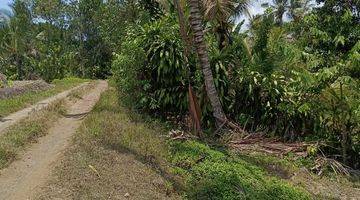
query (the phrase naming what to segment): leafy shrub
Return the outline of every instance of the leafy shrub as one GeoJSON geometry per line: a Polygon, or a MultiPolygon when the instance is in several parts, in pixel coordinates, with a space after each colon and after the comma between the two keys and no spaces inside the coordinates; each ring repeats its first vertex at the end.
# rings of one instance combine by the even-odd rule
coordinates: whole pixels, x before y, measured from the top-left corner
{"type": "Polygon", "coordinates": [[[179,112],[184,112],[187,108],[187,66],[184,65],[184,57],[183,57],[181,40],[179,39],[178,26],[174,23],[174,19],[170,17],[166,17],[162,19],[144,26],[139,34],[129,38],[123,45],[122,53],[118,55],[113,63],[113,67],[114,75],[117,81],[118,88],[126,94],[130,94],[135,96],[135,103],[138,108],[150,111],[170,112],[174,111],[179,112]]]}
{"type": "Polygon", "coordinates": [[[112,73],[114,74],[114,78],[118,90],[123,96],[127,103],[134,101],[141,102],[141,98],[145,95],[142,92],[147,82],[139,80],[139,75],[140,77],[142,67],[144,66],[145,60],[145,54],[143,50],[139,46],[138,48],[137,40],[129,41],[130,42],[123,43],[122,47],[123,51],[121,54],[116,54],[114,60],[112,64],[112,73]]]}

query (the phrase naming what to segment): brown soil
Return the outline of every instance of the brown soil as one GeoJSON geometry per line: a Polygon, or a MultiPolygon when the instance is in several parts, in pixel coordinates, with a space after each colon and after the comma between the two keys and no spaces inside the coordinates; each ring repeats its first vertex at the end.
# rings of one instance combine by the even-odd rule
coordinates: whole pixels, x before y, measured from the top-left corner
{"type": "Polygon", "coordinates": [[[81,123],[82,119],[92,108],[99,99],[101,92],[107,89],[107,81],[100,81],[98,85],[69,108],[68,114],[64,117],[58,120],[56,124],[49,130],[49,134],[39,139],[38,143],[29,148],[27,152],[17,161],[13,162],[8,168],[0,171],[0,199],[13,200],[30,199],[34,196],[35,189],[42,185],[47,181],[56,162],[61,156],[62,152],[69,146],[69,140],[81,123]]]}

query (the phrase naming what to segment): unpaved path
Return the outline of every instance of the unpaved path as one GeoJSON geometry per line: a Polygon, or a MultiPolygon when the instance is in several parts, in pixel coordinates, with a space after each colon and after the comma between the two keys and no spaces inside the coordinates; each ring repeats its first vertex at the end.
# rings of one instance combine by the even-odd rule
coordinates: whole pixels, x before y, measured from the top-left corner
{"type": "Polygon", "coordinates": [[[38,143],[29,148],[27,152],[19,160],[14,162],[7,168],[1,171],[0,172],[0,199],[9,200],[22,200],[31,199],[32,195],[36,188],[40,186],[46,182],[54,165],[65,149],[68,147],[70,139],[82,122],[82,116],[89,112],[98,100],[99,100],[101,92],[105,91],[108,86],[106,81],[100,81],[97,85],[82,98],[71,106],[68,111],[68,115],[58,120],[54,126],[49,130],[49,134],[39,139],[38,143]]]}
{"type": "Polygon", "coordinates": [[[82,84],[78,86],[63,92],[44,100],[37,103],[29,107],[19,111],[11,114],[8,116],[1,119],[0,120],[0,135],[4,134],[4,130],[23,119],[27,117],[33,112],[35,112],[43,109],[47,107],[52,103],[58,100],[66,98],[70,93],[89,84],[88,82],[82,84]]]}

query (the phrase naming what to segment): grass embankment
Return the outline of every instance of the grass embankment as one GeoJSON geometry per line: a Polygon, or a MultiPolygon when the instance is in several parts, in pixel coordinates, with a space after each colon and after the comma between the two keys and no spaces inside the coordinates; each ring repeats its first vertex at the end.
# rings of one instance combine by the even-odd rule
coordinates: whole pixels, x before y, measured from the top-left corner
{"type": "Polygon", "coordinates": [[[92,190],[93,196],[97,191],[100,196],[104,193],[116,192],[111,185],[103,185],[102,189],[96,188],[100,179],[109,184],[104,178],[92,179],[82,175],[95,170],[87,166],[92,165],[96,170],[93,175],[110,177],[125,173],[131,173],[128,171],[119,171],[110,164],[108,159],[102,157],[103,155],[93,152],[99,152],[99,149],[106,149],[117,152],[119,156],[125,153],[133,155],[136,159],[153,167],[167,182],[167,193],[171,193],[170,183],[179,189],[178,192],[184,197],[190,199],[310,199],[309,194],[299,188],[293,186],[288,183],[268,174],[265,170],[235,156],[213,149],[206,145],[196,141],[175,142],[167,140],[163,134],[167,132],[162,123],[146,122],[138,115],[119,105],[118,97],[114,88],[104,93],[93,111],[87,118],[75,139],[76,146],[72,153],[76,155],[66,157],[76,157],[75,161],[69,162],[64,166],[67,170],[62,170],[56,182],[57,187],[66,187],[66,191],[76,190],[76,194],[84,193],[89,194],[92,190]],[[72,184],[76,189],[69,187],[69,180],[75,180],[76,184],[72,184]],[[69,179],[69,171],[76,171],[69,179]],[[110,170],[105,166],[109,166],[110,170]]]}
{"type": "Polygon", "coordinates": [[[55,80],[51,83],[56,86],[49,90],[37,92],[29,92],[12,98],[0,100],[0,117],[3,117],[22,109],[28,106],[46,98],[54,95],[63,91],[67,90],[80,84],[81,83],[88,81],[89,80],[77,78],[66,78],[64,79],[59,80],[55,80]]]}

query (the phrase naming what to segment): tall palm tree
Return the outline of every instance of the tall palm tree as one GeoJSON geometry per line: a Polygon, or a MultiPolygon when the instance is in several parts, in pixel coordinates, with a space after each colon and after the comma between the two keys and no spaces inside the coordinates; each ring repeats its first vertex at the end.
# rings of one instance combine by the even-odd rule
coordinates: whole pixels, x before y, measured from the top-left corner
{"type": "Polygon", "coordinates": [[[283,23],[283,17],[286,11],[286,9],[288,5],[288,0],[273,0],[273,4],[275,5],[271,6],[274,8],[274,14],[275,20],[277,25],[282,25],[283,23]]]}
{"type": "Polygon", "coordinates": [[[203,17],[201,14],[199,3],[199,0],[188,0],[190,9],[190,17],[189,21],[193,32],[194,38],[194,44],[200,63],[204,77],[205,81],[206,92],[211,104],[213,111],[213,115],[215,118],[217,127],[220,127],[222,123],[226,123],[227,119],[222,107],[219,96],[214,83],[212,72],[210,66],[209,58],[206,44],[204,38],[203,17]]]}
{"type": "Polygon", "coordinates": [[[204,12],[204,16],[205,20],[215,23],[215,31],[218,36],[219,45],[219,49],[225,48],[226,42],[231,43],[231,38],[229,33],[229,29],[231,29],[231,24],[234,19],[242,14],[246,14],[250,15],[248,9],[251,0],[202,0],[202,4],[204,12]]]}
{"type": "Polygon", "coordinates": [[[220,23],[225,23],[232,17],[236,17],[243,14],[249,14],[248,7],[250,3],[250,0],[202,0],[202,4],[204,11],[205,9],[204,17],[209,20],[215,20],[219,22],[220,23]]]}
{"type": "Polygon", "coordinates": [[[188,55],[189,57],[191,46],[191,42],[188,36],[187,31],[188,22],[186,21],[183,6],[179,0],[173,0],[174,6],[178,13],[179,23],[180,30],[180,34],[185,45],[185,58],[187,59],[188,55]]]}
{"type": "Polygon", "coordinates": [[[299,21],[311,8],[313,5],[312,0],[272,0],[272,4],[266,3],[262,4],[262,7],[266,8],[270,8],[269,7],[273,9],[273,14],[277,25],[282,25],[283,23],[283,17],[286,12],[287,12],[288,16],[295,21],[299,21]]]}

